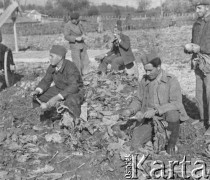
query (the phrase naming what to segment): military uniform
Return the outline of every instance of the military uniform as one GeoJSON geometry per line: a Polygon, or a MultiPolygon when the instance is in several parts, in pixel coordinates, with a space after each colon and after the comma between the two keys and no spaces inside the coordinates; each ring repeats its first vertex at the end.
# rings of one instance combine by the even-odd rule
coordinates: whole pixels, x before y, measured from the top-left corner
{"type": "Polygon", "coordinates": [[[76,38],[81,36],[84,35],[84,29],[80,23],[79,23],[76,25],[69,21],[69,22],[65,24],[64,31],[64,36],[67,41],[69,41],[71,52],[72,60],[76,65],[80,72],[82,74],[86,73],[86,72],[89,67],[89,63],[90,63],[87,52],[87,46],[84,41],[85,40],[77,41],[76,38]]]}
{"type": "MultiPolygon", "coordinates": [[[[210,123],[210,65],[208,64],[207,64],[201,69],[198,64],[193,64],[192,62],[192,67],[195,71],[196,81],[196,98],[200,114],[200,118],[205,121],[206,125],[210,123]]],[[[210,55],[210,13],[207,13],[205,17],[201,18],[198,18],[194,24],[193,23],[192,34],[192,43],[196,44],[200,46],[200,53],[210,55]]],[[[208,0],[198,0],[196,1],[195,2],[195,6],[204,5],[209,5],[210,1],[208,0]]],[[[197,57],[197,54],[193,54],[192,60],[197,57]]]]}
{"type": "MultiPolygon", "coordinates": [[[[62,66],[59,70],[55,70],[57,69],[51,65],[48,68],[46,74],[42,80],[40,82],[37,87],[41,89],[42,90],[42,94],[38,96],[39,100],[46,103],[50,99],[55,96],[59,94],[63,97],[65,102],[64,104],[73,112],[76,117],[79,117],[81,113],[81,104],[83,103],[84,97],[84,93],[82,89],[83,85],[82,79],[78,70],[74,63],[68,60],[64,60],[62,66]],[[54,86],[51,86],[52,82],[54,82],[54,86]]],[[[33,103],[34,107],[38,107],[39,105],[35,100],[33,103]]]]}
{"type": "Polygon", "coordinates": [[[103,24],[102,17],[100,15],[97,17],[98,29],[98,33],[102,33],[103,31],[103,24]]]}
{"type": "MultiPolygon", "coordinates": [[[[168,125],[168,130],[172,132],[171,137],[170,143],[175,144],[178,137],[179,129],[179,120],[184,121],[188,119],[186,112],[182,103],[182,98],[181,89],[178,81],[173,75],[169,74],[163,70],[161,73],[155,80],[151,81],[147,80],[146,76],[143,77],[139,84],[138,88],[137,93],[129,107],[133,114],[136,114],[139,110],[143,113],[150,109],[157,109],[158,113],[158,117],[168,122],[169,126],[168,125]]],[[[137,138],[139,143],[132,143],[137,147],[140,145],[142,145],[152,138],[152,131],[151,120],[146,120],[142,126],[137,127],[134,131],[133,141],[137,142],[136,141],[137,138]],[[135,136],[136,131],[140,132],[140,137],[135,136]]]]}
{"type": "Polygon", "coordinates": [[[175,76],[170,74],[160,68],[161,60],[154,51],[141,57],[141,60],[144,66],[149,65],[151,64],[155,69],[150,69],[152,72],[147,71],[139,83],[138,87],[137,92],[128,108],[129,115],[142,114],[141,118],[140,118],[142,122],[134,129],[132,139],[132,145],[135,149],[143,145],[150,140],[152,140],[152,136],[154,135],[154,131],[153,123],[156,118],[159,121],[168,121],[168,126],[167,128],[171,133],[167,148],[170,151],[172,147],[174,150],[178,137],[180,124],[180,120],[183,121],[188,120],[189,118],[186,112],[182,103],[182,96],[180,84],[175,76]],[[146,117],[153,117],[151,118],[146,118],[144,114],[149,112],[153,113],[146,117]],[[150,78],[150,74],[154,78],[150,78]]]}

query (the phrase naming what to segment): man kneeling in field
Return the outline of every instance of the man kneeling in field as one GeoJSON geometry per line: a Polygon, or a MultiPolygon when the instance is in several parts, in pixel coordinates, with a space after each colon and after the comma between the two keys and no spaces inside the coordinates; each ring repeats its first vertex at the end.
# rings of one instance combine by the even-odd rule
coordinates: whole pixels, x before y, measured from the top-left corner
{"type": "Polygon", "coordinates": [[[130,69],[134,66],[134,64],[135,58],[131,49],[130,38],[122,33],[122,27],[118,26],[117,25],[114,29],[114,39],[112,43],[112,47],[110,51],[100,58],[98,59],[101,59],[101,63],[99,64],[98,71],[104,75],[107,73],[107,68],[108,64],[111,64],[111,71],[113,71],[118,72],[119,70],[130,69]]]}
{"type": "Polygon", "coordinates": [[[170,154],[175,154],[175,147],[179,134],[180,120],[184,121],[188,119],[186,112],[182,103],[182,97],[180,85],[177,79],[173,75],[169,74],[161,68],[161,60],[155,52],[144,55],[141,59],[145,69],[146,73],[141,80],[139,84],[137,92],[137,96],[133,98],[133,100],[127,109],[123,110],[122,115],[128,117],[136,114],[137,118],[141,122],[139,126],[134,129],[132,139],[132,145],[134,149],[137,149],[152,139],[153,131],[154,133],[153,124],[152,126],[155,117],[159,121],[166,121],[168,124],[167,130],[171,133],[166,150],[170,154]]]}
{"type": "MultiPolygon", "coordinates": [[[[53,45],[50,51],[50,64],[45,75],[36,88],[31,94],[32,96],[37,95],[38,99],[42,102],[41,108],[45,110],[55,106],[60,101],[64,101],[64,105],[67,106],[76,118],[80,117],[81,111],[81,105],[84,99],[84,95],[82,90],[83,82],[78,69],[74,63],[70,61],[65,59],[66,54],[66,50],[63,46],[57,45],[53,45]],[[53,86],[50,85],[54,82],[53,86]]],[[[33,104],[34,108],[41,105],[34,99],[33,104]]]]}

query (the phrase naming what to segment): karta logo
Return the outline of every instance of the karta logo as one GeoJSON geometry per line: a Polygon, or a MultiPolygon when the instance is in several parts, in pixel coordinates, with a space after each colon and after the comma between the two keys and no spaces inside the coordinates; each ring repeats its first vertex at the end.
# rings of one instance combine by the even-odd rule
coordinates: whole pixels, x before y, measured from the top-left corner
{"type": "Polygon", "coordinates": [[[191,178],[198,179],[205,178],[203,179],[208,179],[210,174],[210,170],[207,169],[207,166],[204,161],[200,160],[197,160],[192,163],[191,161],[187,161],[187,159],[185,155],[182,161],[168,161],[168,163],[164,163],[163,161],[158,160],[150,162],[150,166],[149,171],[144,168],[144,166],[146,162],[146,160],[148,160],[149,155],[145,155],[133,154],[131,155],[126,157],[126,169],[125,178],[128,179],[138,179],[140,171],[146,179],[158,179],[162,178],[167,179],[174,179],[176,174],[176,178],[180,178],[187,179],[191,178]],[[176,170],[179,169],[179,171],[176,170]]]}

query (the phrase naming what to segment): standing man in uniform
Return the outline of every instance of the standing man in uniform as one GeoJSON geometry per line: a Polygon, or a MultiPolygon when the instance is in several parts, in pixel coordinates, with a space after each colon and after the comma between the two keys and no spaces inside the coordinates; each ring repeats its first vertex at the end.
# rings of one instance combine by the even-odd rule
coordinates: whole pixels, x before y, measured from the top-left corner
{"type": "Polygon", "coordinates": [[[97,19],[98,29],[98,33],[102,33],[103,31],[103,25],[102,16],[100,15],[98,15],[97,19]]]}
{"type": "Polygon", "coordinates": [[[210,4],[210,0],[197,0],[195,3],[196,12],[198,17],[196,21],[193,25],[192,32],[192,43],[198,45],[199,48],[191,48],[193,49],[192,64],[192,69],[194,69],[196,78],[196,98],[200,114],[200,118],[204,121],[205,127],[208,128],[210,124],[210,66],[208,63],[204,64],[202,62],[198,57],[198,53],[205,54],[210,56],[210,10],[209,8],[210,4]]]}
{"type": "Polygon", "coordinates": [[[131,24],[132,18],[130,13],[128,13],[125,20],[126,28],[126,30],[131,30],[131,24]]]}
{"type": "Polygon", "coordinates": [[[71,51],[72,61],[75,63],[81,74],[82,75],[86,74],[88,70],[90,61],[89,60],[87,52],[87,46],[84,41],[85,37],[85,32],[83,27],[79,20],[80,14],[75,12],[76,13],[71,14],[71,20],[67,23],[65,24],[64,31],[64,36],[67,41],[69,41],[71,51]]]}

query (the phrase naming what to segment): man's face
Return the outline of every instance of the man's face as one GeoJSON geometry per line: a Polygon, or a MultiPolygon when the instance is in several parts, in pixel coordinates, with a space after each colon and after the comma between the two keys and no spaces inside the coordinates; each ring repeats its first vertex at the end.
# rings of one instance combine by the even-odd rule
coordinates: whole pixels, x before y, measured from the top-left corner
{"type": "Polygon", "coordinates": [[[62,57],[58,55],[51,53],[50,54],[50,64],[53,66],[55,66],[61,61],[62,57]]]}
{"type": "Polygon", "coordinates": [[[199,18],[203,18],[206,14],[208,10],[207,6],[203,5],[199,5],[197,6],[196,7],[196,12],[199,18]]]}
{"type": "Polygon", "coordinates": [[[79,21],[78,19],[72,19],[72,21],[71,19],[72,23],[77,25],[79,21]]]}
{"type": "Polygon", "coordinates": [[[115,35],[120,35],[121,34],[121,30],[120,32],[117,28],[114,28],[114,35],[117,34],[115,35]]]}
{"type": "Polygon", "coordinates": [[[157,75],[158,76],[160,72],[160,66],[156,67],[155,67],[151,64],[150,63],[145,65],[144,64],[144,68],[146,72],[147,78],[152,81],[152,80],[156,79],[157,75]]]}

